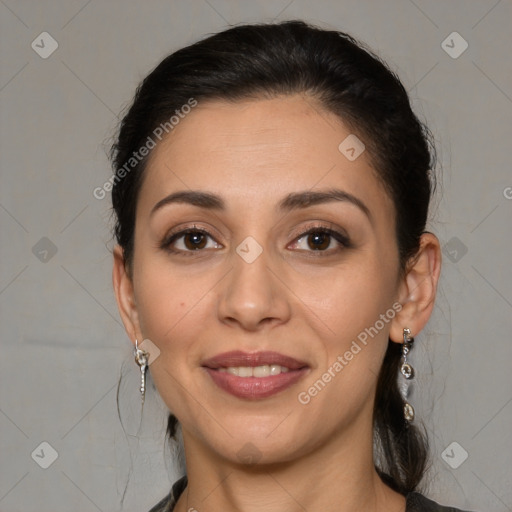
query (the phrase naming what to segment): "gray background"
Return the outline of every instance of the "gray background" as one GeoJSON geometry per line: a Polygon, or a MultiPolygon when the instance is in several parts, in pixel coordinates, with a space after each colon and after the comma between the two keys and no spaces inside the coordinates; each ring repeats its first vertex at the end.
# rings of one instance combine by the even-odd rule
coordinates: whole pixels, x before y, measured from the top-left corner
{"type": "Polygon", "coordinates": [[[512,289],[510,272],[512,185],[510,146],[512,110],[511,32],[512,2],[503,0],[425,1],[288,0],[259,2],[219,0],[171,1],[52,1],[0,0],[2,57],[0,84],[1,122],[0,267],[1,348],[0,357],[0,508],[1,512],[120,511],[120,497],[129,478],[124,510],[145,511],[165,494],[181,470],[172,461],[163,441],[167,409],[150,388],[141,426],[137,368],[133,360],[132,347],[121,325],[111,288],[111,249],[109,199],[96,200],[91,192],[111,175],[105,152],[118,121],[117,116],[131,99],[139,80],[169,52],[234,23],[299,18],[346,31],[368,43],[396,70],[410,93],[416,112],[434,131],[439,152],[442,189],[432,213],[432,227],[444,246],[444,264],[437,306],[430,324],[418,338],[411,357],[418,375],[412,402],[427,424],[432,443],[433,466],[426,480],[431,498],[463,508],[500,512],[512,509],[511,460],[512,445],[511,326],[512,289]],[[34,40],[40,53],[52,48],[44,31],[58,42],[58,49],[45,59],[30,46],[34,40]],[[116,412],[116,386],[121,373],[120,402],[124,431],[116,412]],[[447,36],[456,30],[469,45],[461,55],[463,40],[447,36]],[[52,448],[59,457],[45,470],[41,466],[51,462],[52,448]]]}

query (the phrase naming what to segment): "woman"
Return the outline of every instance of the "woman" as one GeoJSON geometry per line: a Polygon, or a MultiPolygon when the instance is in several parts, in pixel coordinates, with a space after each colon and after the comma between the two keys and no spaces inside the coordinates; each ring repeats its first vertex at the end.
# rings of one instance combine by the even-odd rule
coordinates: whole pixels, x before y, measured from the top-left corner
{"type": "Polygon", "coordinates": [[[141,392],[148,364],[156,388],[171,412],[167,431],[172,438],[181,427],[187,473],[152,511],[264,511],[283,510],[448,511],[416,491],[427,465],[427,440],[402,389],[415,376],[407,356],[433,309],[441,262],[439,240],[425,229],[436,161],[430,133],[412,112],[407,94],[399,80],[376,56],[347,34],[323,30],[296,21],[277,24],[237,26],[169,55],[142,83],[123,121],[113,152],[113,205],[116,217],[113,281],[119,309],[141,371],[141,392]]]}

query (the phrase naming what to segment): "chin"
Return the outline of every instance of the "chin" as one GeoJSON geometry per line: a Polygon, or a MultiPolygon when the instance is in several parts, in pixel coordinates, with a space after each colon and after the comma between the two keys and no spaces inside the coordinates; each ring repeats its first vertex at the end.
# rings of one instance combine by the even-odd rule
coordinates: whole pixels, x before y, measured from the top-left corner
{"type": "Polygon", "coordinates": [[[314,449],[315,442],[308,441],[303,428],[299,436],[294,436],[290,430],[286,429],[277,432],[276,427],[282,419],[273,423],[273,429],[268,429],[265,421],[265,428],[255,425],[253,421],[251,426],[242,427],[232,430],[228,427],[228,432],[237,432],[232,436],[225,433],[221,439],[209,439],[207,435],[203,439],[217,454],[235,464],[252,465],[263,465],[285,463],[296,459],[314,449]]]}

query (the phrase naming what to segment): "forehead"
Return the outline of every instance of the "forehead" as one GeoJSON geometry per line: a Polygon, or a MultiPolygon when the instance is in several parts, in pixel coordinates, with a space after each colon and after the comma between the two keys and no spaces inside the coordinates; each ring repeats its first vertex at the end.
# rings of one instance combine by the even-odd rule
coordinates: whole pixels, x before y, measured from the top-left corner
{"type": "Polygon", "coordinates": [[[226,197],[228,204],[230,199],[249,201],[260,205],[264,202],[278,201],[286,193],[320,188],[339,187],[367,202],[373,203],[374,208],[388,210],[393,207],[369,161],[365,150],[355,159],[351,160],[339,148],[346,140],[358,143],[351,132],[338,117],[322,108],[313,98],[297,95],[270,99],[253,99],[235,102],[213,101],[200,102],[154,149],[146,169],[146,174],[139,197],[141,210],[149,209],[164,196],[176,190],[191,189],[203,189],[226,197]]]}

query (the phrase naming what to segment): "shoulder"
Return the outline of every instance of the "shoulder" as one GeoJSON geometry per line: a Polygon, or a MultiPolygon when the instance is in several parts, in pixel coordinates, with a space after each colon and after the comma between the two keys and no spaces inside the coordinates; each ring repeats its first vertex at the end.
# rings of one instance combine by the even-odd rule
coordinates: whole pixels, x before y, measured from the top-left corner
{"type": "Polygon", "coordinates": [[[427,498],[421,494],[416,492],[410,492],[406,497],[406,512],[469,512],[455,508],[441,505],[427,498]]]}
{"type": "Polygon", "coordinates": [[[185,488],[187,484],[187,477],[183,475],[179,480],[175,482],[169,494],[159,501],[155,506],[151,508],[149,512],[172,512],[180,495],[181,495],[185,488]]]}

